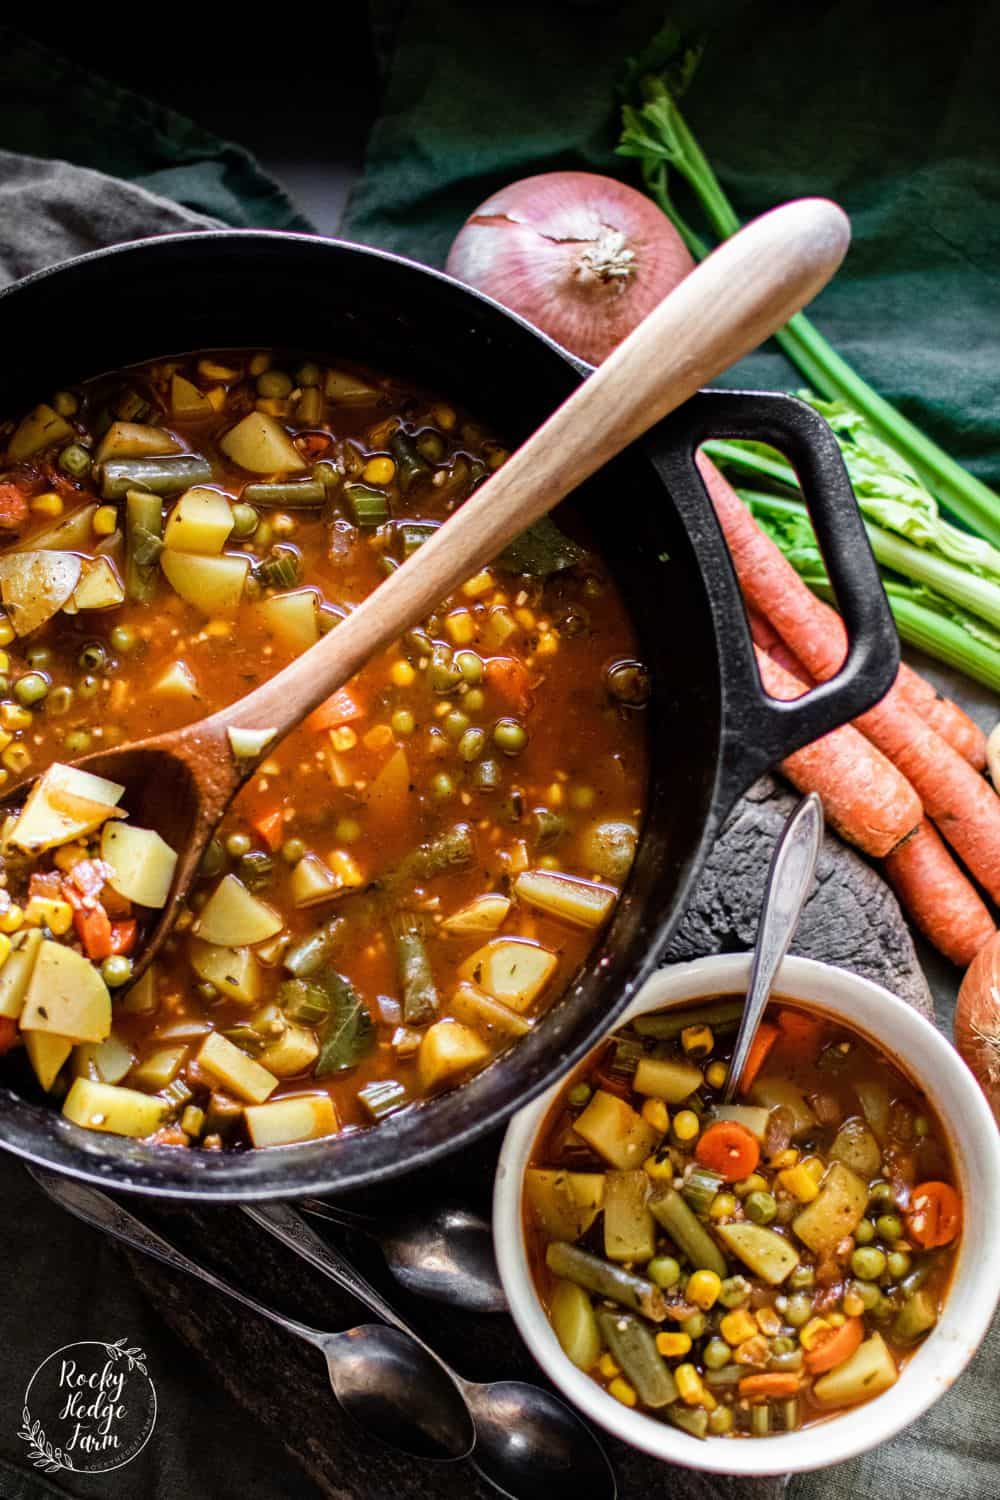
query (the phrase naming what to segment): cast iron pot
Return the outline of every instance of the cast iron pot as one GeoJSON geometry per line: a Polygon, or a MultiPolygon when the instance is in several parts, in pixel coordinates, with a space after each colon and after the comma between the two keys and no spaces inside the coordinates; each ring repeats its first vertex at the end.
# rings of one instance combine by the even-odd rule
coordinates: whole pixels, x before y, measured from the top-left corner
{"type": "MultiPolygon", "coordinates": [[[[114,1188],[205,1201],[233,1201],[329,1192],[370,1184],[428,1163],[502,1122],[578,1059],[616,1019],[662,955],[700,866],[732,804],[759,774],[799,747],[870,707],[891,684],[898,662],[897,637],[834,439],[824,422],[801,402],[773,393],[702,392],[578,492],[572,501],[624,592],[656,687],[647,712],[652,747],[648,810],[633,870],[611,923],[563,996],[527,1036],[465,1085],[387,1119],[375,1129],[319,1142],[231,1154],[161,1148],[80,1129],[25,1087],[0,1087],[0,1144],[28,1160],[114,1188]],[[793,461],[805,488],[852,643],[840,676],[795,703],[777,704],[762,694],[732,565],[692,459],[696,446],[711,435],[771,442],[793,461]]],[[[524,321],[466,287],[404,259],[338,242],[278,233],[221,231],[162,238],[96,252],[31,276],[0,294],[0,413],[48,396],[54,387],[151,358],[204,349],[278,346],[360,362],[414,379],[456,397],[513,445],[537,426],[589,371],[524,321]]]]}

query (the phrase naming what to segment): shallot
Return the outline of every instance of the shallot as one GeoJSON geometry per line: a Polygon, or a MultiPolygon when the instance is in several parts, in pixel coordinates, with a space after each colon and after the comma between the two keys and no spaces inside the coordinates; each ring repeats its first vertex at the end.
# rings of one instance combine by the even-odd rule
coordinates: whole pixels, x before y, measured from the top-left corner
{"type": "Polygon", "coordinates": [[[958,996],[955,1023],[955,1040],[959,1051],[980,1084],[997,1120],[1000,1125],[1000,932],[981,949],[965,974],[958,996]]]}

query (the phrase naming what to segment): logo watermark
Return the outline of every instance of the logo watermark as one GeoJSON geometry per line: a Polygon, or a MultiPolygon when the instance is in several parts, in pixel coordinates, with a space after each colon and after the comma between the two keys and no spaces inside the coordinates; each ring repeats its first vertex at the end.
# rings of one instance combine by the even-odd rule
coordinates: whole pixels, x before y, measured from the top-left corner
{"type": "Polygon", "coordinates": [[[27,1444],[32,1465],[49,1473],[67,1470],[83,1473],[101,1473],[120,1468],[137,1456],[146,1445],[155,1425],[157,1410],[156,1392],[146,1367],[145,1353],[122,1338],[112,1343],[81,1341],[56,1350],[36,1369],[25,1392],[19,1438],[27,1444]]]}

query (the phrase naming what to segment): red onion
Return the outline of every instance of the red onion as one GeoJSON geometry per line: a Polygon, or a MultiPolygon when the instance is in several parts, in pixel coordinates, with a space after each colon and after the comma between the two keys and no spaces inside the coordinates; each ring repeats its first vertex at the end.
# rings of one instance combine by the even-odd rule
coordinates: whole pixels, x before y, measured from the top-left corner
{"type": "Polygon", "coordinates": [[[1000,932],[981,949],[966,972],[959,992],[955,1022],[955,1039],[959,1052],[974,1074],[1000,1124],[1000,932]]]}
{"type": "Polygon", "coordinates": [[[694,261],[676,230],[659,208],[639,192],[609,177],[570,171],[542,174],[521,180],[491,195],[469,218],[450,249],[446,270],[520,314],[580,358],[597,364],[693,269],[694,261]]]}

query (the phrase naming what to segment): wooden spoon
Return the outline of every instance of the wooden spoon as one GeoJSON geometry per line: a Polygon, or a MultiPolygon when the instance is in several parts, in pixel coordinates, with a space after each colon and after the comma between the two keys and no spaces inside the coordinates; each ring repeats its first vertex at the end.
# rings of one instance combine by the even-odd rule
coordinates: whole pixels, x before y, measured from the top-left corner
{"type": "MultiPolygon", "coordinates": [[[[220,818],[256,765],[326,697],[347,682],[368,660],[421,621],[457,587],[491,561],[518,534],[550,510],[592,474],[700,388],[770,336],[819,291],[840,265],[849,244],[849,220],[835,204],[823,199],[804,199],[774,210],[743,229],[696,268],[458,511],[336,628],[270,680],[225,709],[184,728],[81,758],[78,765],[125,786],[122,804],[137,825],[154,828],[179,855],[171,895],[135,963],[137,977],[169,934],[220,818]],[[256,754],[235,756],[231,731],[259,732],[256,754]]],[[[0,803],[0,808],[23,802],[28,784],[22,783],[0,803]]]]}

